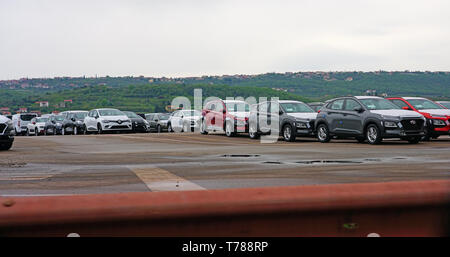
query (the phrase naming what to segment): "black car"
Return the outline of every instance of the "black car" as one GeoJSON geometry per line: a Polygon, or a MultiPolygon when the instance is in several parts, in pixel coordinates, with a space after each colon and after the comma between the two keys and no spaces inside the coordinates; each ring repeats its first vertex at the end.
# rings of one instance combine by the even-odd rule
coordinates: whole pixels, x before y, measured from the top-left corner
{"type": "Polygon", "coordinates": [[[44,135],[53,135],[62,134],[62,125],[65,118],[61,115],[51,115],[45,124],[44,131],[44,135]]]}
{"type": "Polygon", "coordinates": [[[123,111],[128,118],[130,118],[132,125],[132,132],[141,132],[145,133],[150,131],[150,126],[148,122],[145,119],[133,112],[127,111],[123,111]]]}
{"type": "Polygon", "coordinates": [[[360,142],[368,141],[371,144],[379,144],[383,138],[398,138],[409,141],[411,143],[418,143],[425,133],[426,125],[426,120],[421,114],[411,111],[402,109],[388,100],[379,97],[371,96],[357,96],[353,97],[344,97],[333,99],[322,108],[318,114],[315,123],[316,133],[319,141],[323,143],[329,142],[332,137],[336,136],[340,138],[355,138],[360,142]]]}
{"type": "Polygon", "coordinates": [[[62,133],[63,135],[68,134],[78,135],[79,134],[84,134],[84,118],[88,115],[89,111],[69,111],[66,115],[62,125],[62,133]]]}
{"type": "Polygon", "coordinates": [[[170,113],[148,113],[150,114],[145,114],[146,120],[149,122],[150,126],[150,131],[154,131],[159,133],[164,131],[168,131],[168,121],[170,117],[170,113]]]}
{"type": "Polygon", "coordinates": [[[14,129],[13,124],[11,120],[4,116],[0,115],[0,150],[8,150],[12,147],[14,139],[14,129]]]}

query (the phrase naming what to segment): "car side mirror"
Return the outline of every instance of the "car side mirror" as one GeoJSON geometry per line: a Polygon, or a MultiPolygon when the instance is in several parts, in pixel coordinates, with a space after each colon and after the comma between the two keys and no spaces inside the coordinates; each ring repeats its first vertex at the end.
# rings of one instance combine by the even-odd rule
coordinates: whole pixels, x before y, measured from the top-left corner
{"type": "Polygon", "coordinates": [[[226,110],[224,108],[223,113],[224,114],[226,114],[226,110]]]}
{"type": "Polygon", "coordinates": [[[360,107],[357,107],[353,110],[355,111],[359,113],[365,112],[364,111],[364,109],[360,107]]]}
{"type": "Polygon", "coordinates": [[[53,120],[54,121],[50,121],[54,124],[57,123],[53,120]]]}
{"type": "Polygon", "coordinates": [[[282,115],[283,113],[284,112],[280,110],[279,113],[279,115],[282,115]]]}
{"type": "Polygon", "coordinates": [[[181,117],[182,118],[184,118],[183,114],[181,117]]]}
{"type": "Polygon", "coordinates": [[[75,118],[71,118],[71,119],[74,123],[76,120],[75,118]]]}
{"type": "Polygon", "coordinates": [[[410,108],[406,106],[402,107],[403,110],[410,110],[410,108]]]}
{"type": "Polygon", "coordinates": [[[100,117],[97,115],[93,118],[98,119],[100,117]]]}
{"type": "Polygon", "coordinates": [[[157,122],[160,120],[156,119],[153,121],[157,122]]]}

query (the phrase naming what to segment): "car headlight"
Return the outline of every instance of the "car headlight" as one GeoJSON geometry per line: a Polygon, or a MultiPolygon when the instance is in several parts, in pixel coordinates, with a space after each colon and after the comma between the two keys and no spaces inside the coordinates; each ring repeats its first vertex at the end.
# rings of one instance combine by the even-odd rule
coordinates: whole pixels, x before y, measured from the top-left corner
{"type": "Polygon", "coordinates": [[[446,125],[444,121],[442,120],[433,119],[433,121],[432,119],[433,125],[440,126],[444,126],[446,125]]]}
{"type": "Polygon", "coordinates": [[[388,128],[396,128],[397,126],[398,125],[394,122],[390,121],[384,121],[384,126],[388,128]]]}
{"type": "Polygon", "coordinates": [[[296,127],[299,128],[308,128],[307,123],[303,122],[296,122],[296,127]]]}

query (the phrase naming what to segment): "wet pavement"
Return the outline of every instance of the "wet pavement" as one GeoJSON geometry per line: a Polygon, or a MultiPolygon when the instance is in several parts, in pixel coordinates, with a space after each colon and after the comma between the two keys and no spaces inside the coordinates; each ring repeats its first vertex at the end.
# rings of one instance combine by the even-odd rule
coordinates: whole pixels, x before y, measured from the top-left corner
{"type": "Polygon", "coordinates": [[[135,192],[177,190],[201,190],[231,188],[369,182],[434,179],[450,179],[450,137],[446,136],[430,142],[424,142],[414,145],[400,140],[386,140],[380,145],[359,144],[354,140],[333,140],[325,145],[312,138],[300,138],[295,142],[279,142],[265,145],[258,140],[250,140],[246,134],[228,138],[221,134],[202,135],[194,133],[152,133],[150,134],[116,134],[77,136],[17,137],[12,150],[0,153],[0,195],[39,195],[135,192]]]}

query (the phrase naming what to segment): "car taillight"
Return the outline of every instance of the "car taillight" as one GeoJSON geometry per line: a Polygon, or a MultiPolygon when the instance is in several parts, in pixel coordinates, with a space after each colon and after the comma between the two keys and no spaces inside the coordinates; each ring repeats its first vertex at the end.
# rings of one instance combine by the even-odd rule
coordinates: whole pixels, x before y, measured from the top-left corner
{"type": "Polygon", "coordinates": [[[318,110],[318,113],[322,112],[320,111],[322,110],[318,110]]]}
{"type": "Polygon", "coordinates": [[[32,122],[32,124],[36,124],[36,122],[32,122]]]}

